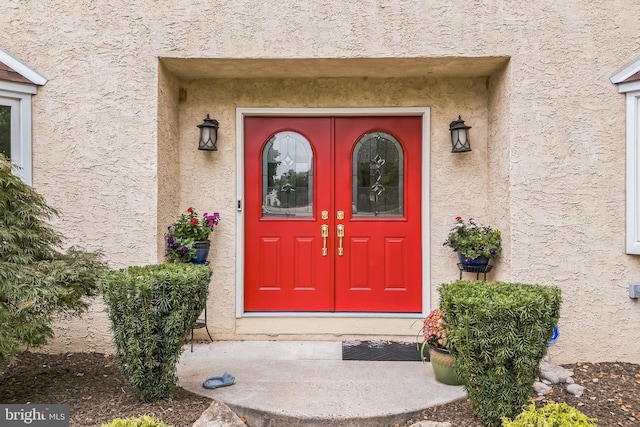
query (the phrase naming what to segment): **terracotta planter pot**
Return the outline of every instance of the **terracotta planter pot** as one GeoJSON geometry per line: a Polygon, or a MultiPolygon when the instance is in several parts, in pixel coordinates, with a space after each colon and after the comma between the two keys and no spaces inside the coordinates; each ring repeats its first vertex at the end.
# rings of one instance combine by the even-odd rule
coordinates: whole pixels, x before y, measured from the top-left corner
{"type": "Polygon", "coordinates": [[[436,379],[440,382],[450,385],[463,385],[462,381],[456,376],[454,370],[455,360],[448,350],[435,347],[430,345],[429,348],[429,355],[436,379]]]}

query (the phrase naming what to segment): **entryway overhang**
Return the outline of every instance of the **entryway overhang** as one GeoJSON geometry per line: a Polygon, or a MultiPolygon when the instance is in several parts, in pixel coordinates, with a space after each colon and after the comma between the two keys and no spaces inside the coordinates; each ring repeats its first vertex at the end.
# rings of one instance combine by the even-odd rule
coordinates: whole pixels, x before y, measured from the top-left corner
{"type": "Polygon", "coordinates": [[[468,77],[490,76],[505,65],[509,59],[506,55],[493,57],[450,57],[428,58],[423,57],[385,58],[307,58],[303,59],[241,58],[181,58],[161,57],[160,61],[176,77],[186,80],[232,78],[338,78],[359,77],[382,78],[439,77],[457,78],[468,77]]]}

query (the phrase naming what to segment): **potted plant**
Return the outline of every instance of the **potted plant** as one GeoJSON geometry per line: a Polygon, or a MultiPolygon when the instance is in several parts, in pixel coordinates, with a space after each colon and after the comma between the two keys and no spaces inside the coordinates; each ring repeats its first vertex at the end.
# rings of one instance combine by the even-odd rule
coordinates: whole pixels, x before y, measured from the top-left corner
{"type": "Polygon", "coordinates": [[[460,263],[467,266],[478,267],[485,267],[491,258],[499,257],[501,254],[501,231],[480,224],[473,218],[469,218],[468,222],[458,216],[455,224],[443,245],[452,248],[459,256],[460,263]]]}
{"type": "Polygon", "coordinates": [[[425,361],[425,349],[428,349],[429,358],[437,380],[445,384],[452,385],[461,385],[462,383],[455,374],[454,370],[455,360],[447,348],[447,337],[449,331],[445,321],[445,314],[441,309],[437,308],[430,312],[430,313],[424,320],[421,332],[424,337],[420,347],[420,354],[423,361],[425,361]]]}
{"type": "Polygon", "coordinates": [[[197,213],[192,207],[189,207],[186,213],[182,213],[176,222],[168,227],[168,231],[165,235],[166,249],[166,257],[171,262],[190,262],[198,264],[204,264],[207,258],[210,246],[210,242],[209,237],[211,233],[217,226],[220,220],[220,214],[216,212],[210,215],[205,212],[200,219],[197,213]]]}

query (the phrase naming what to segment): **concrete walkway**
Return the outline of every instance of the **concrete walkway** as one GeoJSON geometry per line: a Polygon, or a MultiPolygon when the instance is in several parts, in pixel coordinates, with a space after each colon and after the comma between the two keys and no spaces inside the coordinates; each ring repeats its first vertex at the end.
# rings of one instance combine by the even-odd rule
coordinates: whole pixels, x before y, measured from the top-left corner
{"type": "Polygon", "coordinates": [[[181,356],[177,368],[180,386],[190,391],[223,402],[252,427],[312,427],[331,426],[378,427],[402,423],[428,407],[463,399],[467,396],[461,386],[447,386],[436,381],[429,363],[416,362],[360,361],[342,361],[341,342],[228,341],[195,345],[192,353],[188,345],[181,356]],[[206,389],[201,385],[205,379],[225,373],[231,373],[237,381],[234,385],[215,389],[206,389]]]}

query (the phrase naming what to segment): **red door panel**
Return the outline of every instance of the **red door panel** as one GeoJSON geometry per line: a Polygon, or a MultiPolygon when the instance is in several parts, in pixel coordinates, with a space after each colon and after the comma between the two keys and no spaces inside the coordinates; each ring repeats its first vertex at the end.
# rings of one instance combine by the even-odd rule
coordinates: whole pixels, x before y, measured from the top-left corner
{"type": "Polygon", "coordinates": [[[369,268],[371,264],[370,239],[366,237],[353,237],[349,239],[349,243],[346,247],[347,251],[351,254],[350,258],[349,275],[349,283],[350,289],[363,291],[370,290],[370,272],[369,268]]]}
{"type": "MultiPolygon", "coordinates": [[[[330,150],[331,120],[313,118],[276,118],[250,117],[245,119],[245,271],[245,311],[332,311],[334,306],[333,266],[329,256],[322,256],[322,243],[319,212],[330,209],[331,194],[330,189],[330,150]],[[284,132],[293,132],[307,140],[313,153],[312,168],[314,188],[311,204],[313,208],[309,216],[283,215],[268,216],[264,214],[263,209],[277,209],[264,199],[263,150],[271,138],[284,132]]],[[[297,168],[295,159],[281,153],[276,153],[279,164],[291,163],[293,169],[297,168]]],[[[293,193],[299,189],[293,188],[293,193]]]]}
{"type": "Polygon", "coordinates": [[[276,291],[281,289],[281,272],[279,259],[281,255],[281,238],[277,237],[261,237],[259,242],[260,244],[259,253],[261,256],[257,258],[259,264],[259,268],[256,268],[260,278],[260,290],[274,290],[276,291]]]}
{"type": "Polygon", "coordinates": [[[406,248],[407,242],[406,238],[391,237],[385,239],[385,245],[384,249],[385,255],[385,290],[391,290],[406,291],[407,279],[406,275],[408,268],[405,263],[407,259],[407,252],[406,248]]]}
{"type": "Polygon", "coordinates": [[[294,263],[293,267],[294,271],[294,277],[293,284],[295,290],[310,290],[314,289],[314,277],[317,272],[313,271],[315,253],[314,249],[317,249],[317,239],[312,237],[296,237],[294,245],[294,263]]]}
{"type": "Polygon", "coordinates": [[[421,243],[421,117],[360,117],[320,118],[248,117],[245,123],[245,311],[334,311],[367,312],[420,312],[422,284],[421,243]],[[303,192],[304,188],[283,181],[306,169],[295,166],[283,174],[284,166],[296,156],[282,146],[265,157],[262,153],[276,135],[292,135],[295,140],[300,136],[307,141],[313,154],[312,172],[308,181],[313,190],[312,201],[303,215],[281,213],[286,210],[280,200],[303,192]],[[322,238],[321,226],[328,229],[327,239],[322,238]],[[344,237],[338,238],[338,226],[344,227],[344,237]],[[273,180],[272,187],[264,185],[273,180]],[[279,179],[265,178],[278,175],[279,179]]]}
{"type": "MultiPolygon", "coordinates": [[[[350,117],[335,119],[336,210],[345,212],[345,219],[337,222],[344,224],[346,246],[343,255],[336,257],[336,311],[405,312],[418,312],[422,310],[421,207],[421,117],[350,117]],[[402,155],[403,176],[401,202],[402,214],[359,216],[355,213],[353,192],[354,166],[353,158],[356,144],[363,136],[374,132],[395,137],[402,155]],[[364,277],[359,271],[367,271],[366,280],[353,281],[353,276],[364,277]]],[[[390,164],[383,154],[370,160],[387,161],[382,168],[390,164]]]]}

